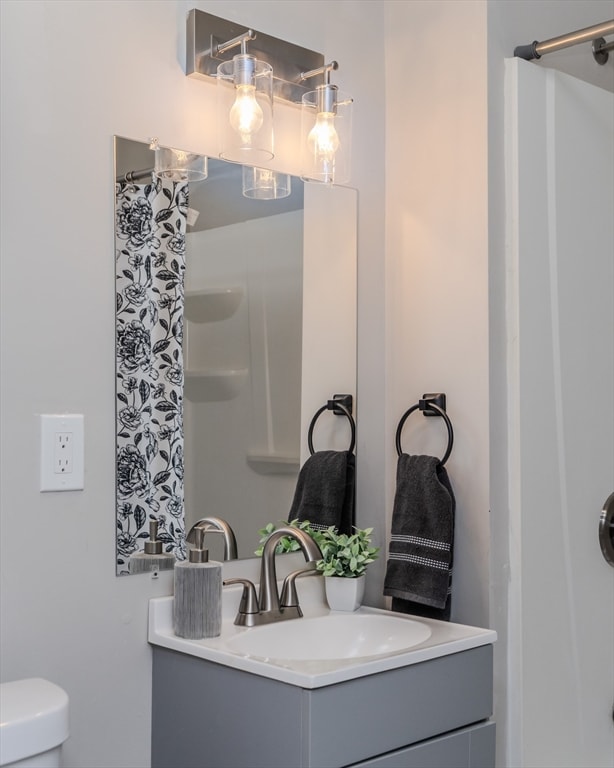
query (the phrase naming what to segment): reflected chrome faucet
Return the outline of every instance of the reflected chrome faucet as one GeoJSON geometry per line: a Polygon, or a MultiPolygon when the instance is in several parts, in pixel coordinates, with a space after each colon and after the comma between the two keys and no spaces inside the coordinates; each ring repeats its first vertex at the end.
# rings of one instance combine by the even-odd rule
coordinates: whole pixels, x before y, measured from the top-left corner
{"type": "Polygon", "coordinates": [[[224,553],[223,557],[225,561],[237,559],[237,545],[235,536],[233,531],[229,524],[223,519],[216,517],[204,517],[196,522],[190,530],[187,536],[187,542],[194,543],[196,528],[200,529],[205,533],[221,533],[224,538],[224,553]]]}
{"type": "Polygon", "coordinates": [[[242,583],[244,588],[239,610],[234,624],[250,627],[303,616],[299,605],[295,582],[297,578],[303,576],[320,575],[314,566],[294,571],[287,576],[282,587],[281,600],[278,592],[275,559],[277,545],[283,537],[293,538],[298,542],[307,562],[314,563],[322,557],[320,548],[311,536],[301,529],[289,526],[285,526],[274,531],[265,542],[262,555],[259,598],[256,598],[254,583],[246,579],[234,578],[225,580],[223,585],[242,583]]]}

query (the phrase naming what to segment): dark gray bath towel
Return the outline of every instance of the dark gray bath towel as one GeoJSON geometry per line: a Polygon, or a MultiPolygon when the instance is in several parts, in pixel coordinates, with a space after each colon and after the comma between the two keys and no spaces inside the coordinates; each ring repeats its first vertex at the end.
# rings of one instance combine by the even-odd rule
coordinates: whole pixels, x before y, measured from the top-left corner
{"type": "Polygon", "coordinates": [[[335,526],[340,533],[351,533],[354,520],[355,458],[353,454],[347,451],[318,451],[308,458],[300,471],[289,517],[290,521],[296,519],[300,521],[309,520],[313,527],[320,529],[335,526]]]}
{"type": "Polygon", "coordinates": [[[449,620],[451,577],[453,554],[455,499],[447,473],[437,457],[401,454],[397,467],[397,483],[392,517],[391,536],[384,588],[384,594],[393,597],[393,610],[449,620]]]}

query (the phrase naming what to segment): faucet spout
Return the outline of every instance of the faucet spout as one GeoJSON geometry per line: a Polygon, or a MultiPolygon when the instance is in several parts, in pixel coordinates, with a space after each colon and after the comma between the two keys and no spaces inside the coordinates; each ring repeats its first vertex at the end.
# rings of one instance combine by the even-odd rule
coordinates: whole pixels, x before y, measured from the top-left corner
{"type": "Polygon", "coordinates": [[[217,533],[223,535],[224,543],[224,560],[235,560],[238,556],[236,539],[233,531],[229,524],[221,518],[215,517],[204,517],[197,521],[190,530],[187,536],[187,541],[194,542],[195,530],[200,529],[205,533],[217,533]]]}
{"type": "Polygon", "coordinates": [[[259,605],[261,614],[268,613],[281,616],[279,593],[278,594],[275,560],[275,553],[277,545],[282,538],[286,537],[293,538],[298,542],[307,562],[314,562],[322,558],[322,554],[320,548],[311,536],[301,529],[289,526],[284,526],[273,532],[265,542],[262,555],[260,584],[259,605]]]}

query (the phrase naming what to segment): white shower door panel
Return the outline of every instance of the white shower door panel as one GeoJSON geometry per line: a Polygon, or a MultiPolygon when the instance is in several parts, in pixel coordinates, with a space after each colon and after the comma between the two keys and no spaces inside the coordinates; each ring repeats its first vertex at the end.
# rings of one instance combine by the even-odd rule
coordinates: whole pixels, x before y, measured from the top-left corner
{"type": "Polygon", "coordinates": [[[514,277],[511,307],[516,335],[510,360],[511,426],[517,460],[511,462],[510,480],[519,507],[512,514],[518,536],[517,556],[511,567],[519,599],[515,626],[520,647],[514,647],[521,678],[510,683],[520,687],[516,753],[523,765],[532,768],[612,768],[614,764],[614,570],[602,557],[597,537],[599,514],[614,485],[614,95],[566,75],[518,60],[509,63],[509,106],[514,117],[508,124],[513,136],[510,171],[513,194],[511,273],[514,277]]]}

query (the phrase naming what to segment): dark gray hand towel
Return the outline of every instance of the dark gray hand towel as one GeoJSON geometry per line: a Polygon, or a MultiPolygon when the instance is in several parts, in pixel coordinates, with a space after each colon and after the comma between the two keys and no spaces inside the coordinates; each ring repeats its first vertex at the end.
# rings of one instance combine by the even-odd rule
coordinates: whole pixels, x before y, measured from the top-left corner
{"type": "Polygon", "coordinates": [[[354,517],[355,459],[354,455],[347,451],[318,451],[308,458],[300,471],[289,517],[290,521],[297,519],[301,521],[308,520],[314,528],[323,529],[334,525],[340,533],[351,533],[354,517]]]}
{"type": "Polygon", "coordinates": [[[384,594],[393,597],[393,610],[427,615],[437,618],[449,618],[451,574],[453,555],[455,500],[446,470],[436,457],[401,454],[397,467],[397,484],[392,516],[391,535],[384,589],[384,594]]]}

